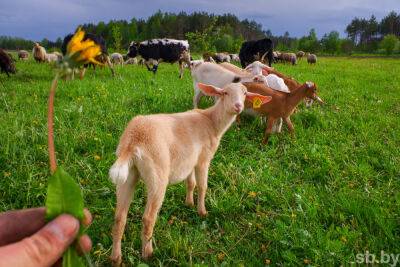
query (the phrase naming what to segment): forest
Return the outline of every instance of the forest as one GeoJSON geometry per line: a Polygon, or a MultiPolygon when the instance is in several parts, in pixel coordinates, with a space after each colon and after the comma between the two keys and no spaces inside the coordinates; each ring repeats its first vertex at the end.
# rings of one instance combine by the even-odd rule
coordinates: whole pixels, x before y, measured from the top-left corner
{"type": "MultiPolygon", "coordinates": [[[[204,12],[195,12],[190,14],[183,12],[177,14],[158,11],[146,19],[139,19],[133,18],[129,21],[123,20],[112,20],[108,22],[90,23],[81,25],[88,32],[99,34],[105,39],[108,47],[115,51],[125,52],[131,41],[140,41],[153,38],[163,38],[188,39],[191,46],[191,51],[195,52],[214,51],[222,51],[234,53],[239,51],[241,44],[244,40],[252,40],[267,37],[271,38],[274,42],[276,50],[285,51],[294,51],[301,50],[315,53],[336,55],[358,53],[370,53],[387,54],[400,53],[400,14],[393,11],[388,14],[379,22],[373,14],[369,19],[355,17],[347,26],[345,30],[347,37],[341,38],[338,31],[332,31],[319,38],[315,29],[310,29],[309,34],[300,38],[292,37],[287,31],[281,36],[274,35],[269,29],[263,29],[262,25],[253,20],[246,19],[242,20],[232,14],[215,15],[204,12]]],[[[0,47],[12,50],[32,48],[34,41],[16,37],[0,36],[0,47]]],[[[44,39],[39,42],[49,50],[56,50],[60,48],[64,36],[60,36],[56,41],[44,39]]]]}

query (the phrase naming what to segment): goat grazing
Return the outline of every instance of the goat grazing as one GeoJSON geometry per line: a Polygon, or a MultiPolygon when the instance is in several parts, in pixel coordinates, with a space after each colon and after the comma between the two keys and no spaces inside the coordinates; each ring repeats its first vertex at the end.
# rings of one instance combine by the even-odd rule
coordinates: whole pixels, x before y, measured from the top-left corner
{"type": "Polygon", "coordinates": [[[268,141],[269,137],[273,131],[274,124],[277,119],[282,118],[287,125],[290,132],[294,131],[293,125],[290,119],[291,115],[299,103],[305,98],[317,99],[317,86],[311,82],[307,82],[289,93],[284,93],[277,91],[258,83],[244,83],[249,93],[250,92],[272,97],[271,102],[267,105],[261,106],[260,108],[251,110],[252,106],[249,102],[245,103],[247,113],[254,113],[254,111],[261,116],[266,116],[268,120],[263,142],[265,145],[268,141]]]}
{"type": "Polygon", "coordinates": [[[18,58],[21,60],[28,60],[29,58],[29,52],[25,50],[19,50],[18,53],[18,58]]]}
{"type": "Polygon", "coordinates": [[[199,62],[191,65],[191,72],[193,80],[194,88],[194,95],[193,104],[194,108],[197,108],[201,98],[204,95],[197,85],[199,83],[209,84],[221,88],[230,83],[245,82],[264,82],[266,78],[261,75],[253,75],[249,73],[245,72],[241,75],[236,74],[224,68],[217,64],[209,62],[203,62],[199,62]]]}
{"type": "Polygon", "coordinates": [[[203,110],[197,109],[181,113],[171,114],[160,114],[135,117],[130,121],[121,138],[116,153],[118,158],[110,170],[110,177],[117,187],[117,203],[115,215],[115,223],[113,227],[113,247],[111,257],[114,266],[119,266],[122,260],[121,249],[121,240],[123,235],[129,208],[135,187],[139,180],[143,181],[147,189],[147,201],[142,221],[143,225],[141,237],[142,243],[142,257],[146,259],[152,256],[153,251],[152,242],[153,231],[157,216],[163,202],[167,186],[186,180],[187,191],[185,203],[190,206],[194,205],[193,195],[194,187],[198,185],[198,196],[197,211],[200,216],[206,216],[205,197],[207,188],[208,170],[212,159],[223,135],[234,121],[237,115],[243,110],[245,98],[251,102],[256,98],[266,103],[272,99],[268,96],[249,93],[242,84],[230,84],[221,89],[210,85],[198,84],[203,93],[210,96],[219,96],[219,100],[210,108],[203,110]]]}

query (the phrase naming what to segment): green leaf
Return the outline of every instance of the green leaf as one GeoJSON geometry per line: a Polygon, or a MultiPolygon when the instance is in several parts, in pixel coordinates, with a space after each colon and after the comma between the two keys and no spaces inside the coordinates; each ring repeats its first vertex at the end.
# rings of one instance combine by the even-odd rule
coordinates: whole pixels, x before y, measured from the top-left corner
{"type": "Polygon", "coordinates": [[[83,211],[84,205],[83,198],[81,190],[79,186],[69,174],[64,171],[61,167],[57,167],[56,171],[50,178],[48,183],[46,203],[46,219],[49,220],[53,219],[61,214],[66,213],[70,214],[77,218],[81,221],[83,218],[83,211]]]}
{"type": "MultiPolygon", "coordinates": [[[[82,193],[80,188],[73,178],[60,167],[58,167],[53,175],[49,179],[47,191],[46,206],[46,219],[51,220],[60,215],[66,213],[71,215],[82,221],[84,216],[83,211],[84,205],[82,193]]],[[[63,256],[63,267],[77,267],[84,266],[82,260],[78,255],[73,245],[68,248],[68,249],[63,256]]],[[[80,233],[82,233],[82,227],[80,227],[80,233]]]]}
{"type": "Polygon", "coordinates": [[[64,254],[63,257],[63,262],[62,266],[65,267],[84,267],[84,265],[82,259],[77,253],[76,249],[72,246],[70,246],[64,254]]]}

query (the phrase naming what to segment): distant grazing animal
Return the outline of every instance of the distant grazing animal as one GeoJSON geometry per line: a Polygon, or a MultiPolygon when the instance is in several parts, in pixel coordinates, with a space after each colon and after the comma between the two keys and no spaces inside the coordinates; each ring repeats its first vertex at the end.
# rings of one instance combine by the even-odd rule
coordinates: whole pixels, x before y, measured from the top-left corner
{"type": "Polygon", "coordinates": [[[122,55],[119,53],[112,53],[110,57],[112,63],[115,64],[123,65],[124,64],[124,60],[122,55]]]}
{"type": "Polygon", "coordinates": [[[230,83],[247,82],[265,82],[265,77],[261,75],[253,75],[250,73],[245,72],[243,73],[237,74],[227,69],[222,67],[218,64],[209,62],[199,62],[191,65],[191,72],[193,80],[194,90],[193,107],[197,108],[201,98],[204,94],[202,92],[198,87],[198,84],[201,83],[207,84],[219,87],[223,87],[230,83]]]}
{"type": "Polygon", "coordinates": [[[46,61],[46,53],[47,55],[45,48],[39,45],[39,43],[35,43],[33,49],[32,54],[35,61],[41,63],[46,61]]]}
{"type": "Polygon", "coordinates": [[[231,62],[240,62],[240,59],[238,54],[229,54],[231,62]]]}
{"type": "Polygon", "coordinates": [[[317,62],[317,56],[314,54],[311,54],[307,55],[307,62],[310,64],[316,64],[317,62]]]}
{"type": "Polygon", "coordinates": [[[215,59],[216,63],[229,62],[231,61],[230,56],[226,53],[216,53],[215,56],[214,61],[215,59]]]}
{"type": "Polygon", "coordinates": [[[282,62],[287,62],[293,64],[291,65],[296,65],[297,63],[297,58],[296,54],[292,53],[281,53],[280,58],[282,62]]]}
{"type": "Polygon", "coordinates": [[[303,51],[298,51],[296,55],[299,60],[303,58],[305,56],[305,52],[303,51]]]}
{"type": "Polygon", "coordinates": [[[115,212],[115,221],[112,232],[113,245],[110,259],[114,266],[120,266],[122,261],[121,244],[129,208],[136,185],[140,180],[144,182],[147,194],[145,207],[142,222],[142,258],[146,260],[152,256],[153,252],[152,240],[157,217],[165,197],[168,185],[174,184],[185,181],[187,190],[185,204],[189,206],[194,206],[193,192],[197,184],[198,188],[197,213],[203,217],[207,215],[205,201],[210,163],[219,146],[221,138],[235,120],[236,116],[242,112],[245,100],[252,102],[256,98],[260,99],[263,104],[267,105],[271,98],[257,94],[248,93],[245,87],[239,83],[226,85],[223,89],[210,85],[198,84],[199,88],[207,96],[218,96],[219,100],[211,107],[204,110],[196,109],[181,113],[144,115],[134,117],[129,123],[121,137],[116,153],[118,158],[112,166],[109,173],[111,179],[116,185],[117,202],[115,212]]]}
{"type": "MultiPolygon", "coordinates": [[[[101,36],[85,32],[85,37],[84,35],[83,41],[88,40],[88,39],[93,41],[96,45],[100,46],[101,51],[100,55],[96,56],[95,60],[96,60],[101,63],[107,65],[110,69],[113,76],[115,75],[115,73],[109,57],[108,54],[105,40],[101,36]]],[[[67,51],[67,46],[69,42],[73,36],[73,34],[69,34],[64,38],[63,43],[61,47],[62,54],[65,56],[67,51]]],[[[83,77],[86,68],[91,65],[96,69],[96,65],[90,63],[85,65],[84,68],[81,73],[81,78],[83,77]]]]}
{"type": "Polygon", "coordinates": [[[265,145],[268,141],[269,137],[273,131],[273,127],[277,119],[282,118],[287,125],[290,132],[294,131],[293,125],[290,119],[290,117],[299,103],[305,98],[317,99],[317,88],[315,84],[311,82],[307,82],[305,83],[289,93],[285,93],[273,90],[263,84],[255,83],[244,83],[248,91],[250,92],[272,97],[271,101],[268,105],[264,105],[259,108],[253,109],[252,104],[248,102],[245,104],[247,111],[253,114],[255,113],[261,116],[265,116],[268,118],[267,125],[263,142],[265,145]]]}
{"type": "Polygon", "coordinates": [[[242,68],[244,68],[249,64],[253,62],[262,58],[262,59],[266,57],[268,58],[268,65],[271,66],[273,61],[273,50],[274,46],[272,40],[268,38],[265,38],[260,40],[250,41],[243,42],[240,51],[239,56],[242,68]]]}
{"type": "Polygon", "coordinates": [[[144,41],[139,43],[131,42],[128,52],[127,57],[131,58],[135,58],[137,56],[141,56],[144,60],[144,62],[148,70],[156,74],[158,67],[159,62],[165,62],[172,63],[179,62],[179,69],[180,73],[179,77],[182,78],[183,76],[184,63],[190,66],[190,57],[189,44],[187,40],[182,40],[168,39],[153,39],[144,41]],[[149,65],[154,65],[151,69],[149,65]]]}
{"type": "Polygon", "coordinates": [[[46,61],[50,63],[52,62],[56,62],[61,61],[63,57],[61,53],[57,52],[52,52],[54,53],[50,53],[46,54],[46,61]]]}
{"type": "Polygon", "coordinates": [[[28,60],[29,58],[29,52],[25,50],[19,50],[18,53],[18,58],[21,60],[28,60]]]}
{"type": "Polygon", "coordinates": [[[0,64],[1,72],[5,72],[9,78],[9,73],[15,74],[16,72],[16,68],[14,62],[8,53],[4,50],[0,48],[0,64]]]}
{"type": "Polygon", "coordinates": [[[137,58],[128,58],[124,63],[124,64],[129,65],[137,65],[138,63],[138,62],[137,58]]]}

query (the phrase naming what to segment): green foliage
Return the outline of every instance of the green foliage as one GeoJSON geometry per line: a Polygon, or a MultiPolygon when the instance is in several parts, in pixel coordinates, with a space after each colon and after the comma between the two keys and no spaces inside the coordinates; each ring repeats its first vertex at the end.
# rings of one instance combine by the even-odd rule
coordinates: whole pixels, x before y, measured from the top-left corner
{"type": "MultiPolygon", "coordinates": [[[[211,163],[206,203],[209,213],[208,218],[200,218],[195,209],[184,206],[186,184],[182,183],[169,187],[155,227],[155,257],[148,262],[148,266],[241,266],[264,266],[267,258],[275,266],[303,266],[305,259],[310,259],[312,266],[348,266],[355,262],[355,255],[367,251],[380,255],[381,250],[392,253],[400,252],[400,179],[400,123],[400,90],[400,66],[397,59],[359,59],[319,57],[318,64],[311,67],[303,60],[295,67],[277,63],[274,68],[302,82],[313,81],[318,84],[319,94],[327,105],[308,108],[301,104],[292,118],[296,136],[290,136],[285,126],[281,134],[273,135],[268,146],[260,145],[265,127],[260,120],[243,115],[240,127],[233,125],[222,138],[220,147],[211,163]]],[[[114,185],[109,181],[108,172],[115,159],[115,151],[121,134],[132,117],[142,114],[182,112],[192,108],[193,86],[190,74],[186,69],[183,79],[178,79],[178,66],[161,63],[156,76],[139,66],[116,67],[116,77],[112,77],[108,68],[89,69],[83,80],[60,81],[56,99],[55,130],[58,162],[68,167],[68,172],[81,187],[85,197],[85,203],[95,217],[88,232],[94,244],[91,257],[95,266],[109,266],[112,227],[116,202],[114,185]]],[[[37,64],[30,60],[16,63],[18,73],[9,78],[0,73],[0,211],[39,206],[45,202],[48,173],[46,112],[49,81],[54,74],[49,64],[37,64]]],[[[141,221],[146,197],[144,183],[139,183],[129,210],[126,229],[122,243],[123,259],[127,266],[137,266],[140,262],[140,241],[141,221]]],[[[200,106],[207,107],[212,102],[204,98],[200,106]]]]}
{"type": "Polygon", "coordinates": [[[298,45],[298,49],[304,51],[311,52],[309,53],[314,53],[318,52],[320,48],[320,44],[316,35],[315,29],[311,29],[308,36],[305,36],[299,39],[298,45]]]}
{"type": "MultiPolygon", "coordinates": [[[[46,205],[46,216],[47,220],[51,220],[60,215],[65,213],[70,214],[81,221],[83,220],[83,213],[84,203],[81,190],[79,186],[69,174],[64,171],[62,167],[58,167],[55,173],[49,178],[47,190],[46,205]]],[[[75,267],[84,266],[82,260],[78,255],[73,245],[63,254],[63,267],[75,267]]]]}
{"type": "Polygon", "coordinates": [[[387,35],[386,35],[380,44],[380,47],[385,50],[386,54],[390,55],[391,54],[398,48],[399,44],[399,40],[395,35],[391,34],[387,35]]]}
{"type": "Polygon", "coordinates": [[[339,36],[339,32],[335,31],[333,31],[328,34],[325,34],[321,40],[322,47],[324,51],[333,54],[339,52],[339,50],[341,43],[339,36]]]}
{"type": "Polygon", "coordinates": [[[118,25],[114,25],[112,28],[112,33],[114,49],[119,52],[121,51],[121,45],[122,37],[120,27],[118,25]]]}

